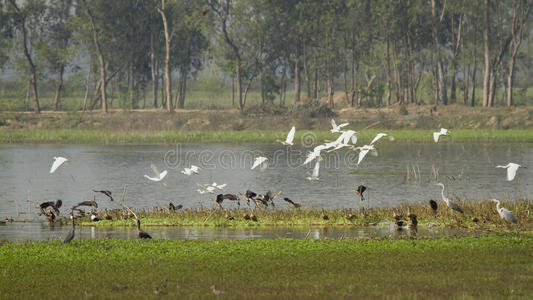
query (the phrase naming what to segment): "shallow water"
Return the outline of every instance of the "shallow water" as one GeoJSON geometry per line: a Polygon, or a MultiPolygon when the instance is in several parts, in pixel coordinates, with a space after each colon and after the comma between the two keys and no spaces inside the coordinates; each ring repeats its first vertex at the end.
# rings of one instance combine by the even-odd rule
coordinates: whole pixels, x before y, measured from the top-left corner
{"type": "MultiPolygon", "coordinates": [[[[453,228],[419,226],[416,232],[406,228],[398,231],[392,224],[383,223],[378,225],[358,228],[350,227],[273,227],[249,228],[210,227],[156,226],[147,226],[143,229],[154,238],[163,239],[202,240],[229,239],[233,240],[246,239],[271,239],[282,238],[305,239],[359,239],[382,238],[429,238],[452,237],[471,236],[480,234],[472,231],[452,229],[453,228]]],[[[41,240],[52,240],[63,239],[68,233],[71,227],[70,225],[58,226],[60,225],[51,226],[47,224],[38,222],[15,222],[0,226],[0,240],[20,241],[41,240]]],[[[76,228],[75,239],[109,238],[126,239],[138,239],[135,227],[102,227],[84,226],[76,228]]]]}

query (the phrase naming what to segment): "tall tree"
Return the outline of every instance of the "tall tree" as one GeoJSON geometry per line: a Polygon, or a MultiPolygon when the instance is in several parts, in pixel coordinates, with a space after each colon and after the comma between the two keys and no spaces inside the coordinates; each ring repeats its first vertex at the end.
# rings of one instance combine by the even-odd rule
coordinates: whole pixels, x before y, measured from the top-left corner
{"type": "Polygon", "coordinates": [[[46,7],[44,0],[35,0],[27,1],[21,4],[17,3],[19,1],[13,0],[9,0],[9,4],[11,5],[12,13],[12,20],[16,29],[21,33],[21,42],[24,54],[29,68],[30,76],[30,82],[33,94],[34,102],[34,113],[40,113],[40,108],[38,91],[37,68],[34,57],[34,54],[32,50],[32,44],[36,43],[31,34],[33,32],[37,32],[42,22],[42,17],[44,16],[46,7]]]}

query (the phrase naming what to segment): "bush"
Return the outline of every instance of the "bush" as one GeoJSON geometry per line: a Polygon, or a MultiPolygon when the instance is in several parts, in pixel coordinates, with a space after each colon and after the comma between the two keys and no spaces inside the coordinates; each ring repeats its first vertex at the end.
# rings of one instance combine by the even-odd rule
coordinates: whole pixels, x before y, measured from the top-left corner
{"type": "Polygon", "coordinates": [[[308,102],[308,103],[297,105],[291,106],[289,112],[293,115],[298,117],[307,118],[331,118],[335,117],[335,114],[327,104],[315,102],[308,102]]]}
{"type": "Polygon", "coordinates": [[[401,105],[399,109],[399,114],[402,115],[408,115],[408,113],[407,109],[405,105],[401,105]]]}

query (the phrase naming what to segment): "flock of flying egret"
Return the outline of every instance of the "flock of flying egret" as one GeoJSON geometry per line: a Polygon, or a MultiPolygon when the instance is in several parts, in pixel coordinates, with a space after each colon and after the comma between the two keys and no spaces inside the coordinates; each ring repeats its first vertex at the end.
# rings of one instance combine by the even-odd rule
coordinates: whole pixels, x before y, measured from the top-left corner
{"type": "MultiPolygon", "coordinates": [[[[340,134],[334,141],[326,141],[322,144],[316,146],[307,155],[303,166],[315,161],[313,171],[304,178],[310,181],[319,181],[320,164],[323,159],[324,152],[329,153],[344,148],[359,152],[357,164],[359,165],[368,153],[377,157],[376,143],[385,136],[392,142],[395,138],[385,133],[378,133],[368,145],[356,146],[359,132],[344,129],[350,123],[343,123],[338,125],[332,118],[331,123],[332,128],[330,132],[340,134]]],[[[210,184],[198,184],[197,192],[201,194],[213,194],[220,192],[213,202],[222,209],[221,203],[226,199],[239,202],[240,198],[233,194],[222,194],[227,184],[218,184],[214,182],[210,184]]],[[[283,192],[273,195],[269,192],[265,195],[259,195],[249,190],[245,194],[241,194],[247,202],[253,201],[256,205],[261,204],[268,206],[270,202],[273,207],[273,198],[283,192]]],[[[497,212],[503,220],[513,223],[518,223],[511,211],[500,206],[500,201],[495,199],[490,200],[496,203],[497,212]]],[[[459,213],[463,213],[462,209],[457,203],[446,197],[444,192],[445,186],[440,182],[433,185],[441,187],[441,194],[442,200],[448,208],[459,213]]],[[[160,183],[167,175],[169,171],[165,170],[160,172],[156,166],[151,164],[152,175],[143,175],[147,180],[160,183]]],[[[517,171],[521,166],[515,163],[509,163],[505,165],[497,165],[496,168],[506,168],[506,181],[511,181],[515,178],[517,171]]],[[[259,156],[254,159],[251,169],[267,169],[269,159],[263,156],[259,156]]],[[[49,173],[53,173],[70,160],[64,157],[53,157],[53,162],[49,173]]],[[[281,144],[288,147],[293,146],[296,129],[293,125],[284,141],[276,140],[281,144]]],[[[200,174],[200,168],[192,164],[189,168],[185,168],[180,172],[187,176],[200,174]]],[[[449,136],[449,130],[441,127],[440,131],[433,132],[434,143],[438,143],[441,136],[449,136]]],[[[363,194],[366,187],[360,184],[354,192],[359,196],[361,201],[365,200],[363,194]]],[[[132,211],[135,216],[139,237],[146,238],[151,237],[140,229],[140,222],[132,211]]],[[[45,202],[52,211],[56,211],[61,205],[60,199],[58,202],[45,202]]],[[[285,197],[285,201],[297,208],[302,206],[285,197]]],[[[65,238],[65,242],[71,241],[74,234],[72,229],[70,234],[65,238]]],[[[113,201],[110,191],[94,191],[105,194],[113,201]]],[[[77,205],[96,205],[88,200],[77,205]]],[[[431,199],[430,205],[436,211],[437,203],[431,199]]],[[[45,207],[40,207],[42,212],[45,207]]]]}

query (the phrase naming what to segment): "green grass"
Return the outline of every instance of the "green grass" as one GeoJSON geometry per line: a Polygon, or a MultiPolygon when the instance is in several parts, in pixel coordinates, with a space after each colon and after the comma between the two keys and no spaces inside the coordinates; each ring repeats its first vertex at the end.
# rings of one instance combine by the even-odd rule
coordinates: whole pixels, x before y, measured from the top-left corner
{"type": "MultiPolygon", "coordinates": [[[[229,131],[190,131],[186,132],[168,131],[145,132],[141,131],[125,132],[109,130],[90,129],[86,130],[82,129],[0,129],[0,143],[5,144],[28,143],[58,143],[81,144],[161,144],[184,143],[275,143],[275,139],[285,139],[287,132],[283,131],[255,130],[229,131]]],[[[527,129],[493,130],[471,129],[451,131],[451,136],[442,138],[441,143],[480,142],[487,143],[504,142],[533,143],[533,130],[527,129]]],[[[377,133],[382,131],[394,136],[396,143],[433,143],[432,130],[385,130],[369,129],[360,132],[358,144],[368,143],[377,133]]],[[[325,140],[334,140],[338,135],[332,134],[326,131],[300,130],[296,132],[295,140],[296,144],[301,144],[302,137],[306,136],[321,144],[325,140]]]]}
{"type": "MultiPolygon", "coordinates": [[[[150,211],[138,211],[137,214],[142,222],[143,226],[212,226],[241,227],[288,226],[336,226],[359,227],[373,225],[385,220],[395,221],[394,215],[401,215],[406,225],[408,222],[408,213],[416,214],[420,226],[430,223],[441,226],[452,226],[481,232],[488,231],[502,231],[511,229],[519,231],[533,231],[533,217],[529,215],[530,207],[530,201],[521,198],[515,201],[503,201],[502,206],[512,211],[518,220],[518,224],[508,224],[500,218],[496,211],[496,205],[488,200],[482,201],[456,201],[465,210],[463,215],[452,212],[441,203],[436,215],[426,202],[408,205],[404,203],[394,207],[372,207],[361,211],[354,209],[314,209],[310,208],[290,209],[258,209],[252,210],[244,205],[242,209],[228,209],[235,204],[223,203],[227,210],[202,208],[194,209],[184,209],[172,212],[165,208],[155,208],[150,211]],[[248,220],[244,216],[253,214],[257,217],[257,221],[248,220]],[[322,216],[327,214],[327,219],[322,216]]],[[[131,216],[124,215],[122,210],[116,209],[100,214],[101,218],[109,217],[112,219],[93,222],[86,217],[78,221],[81,225],[96,226],[135,226],[131,216]]],[[[58,219],[57,222],[70,224],[70,220],[58,219]]]]}
{"type": "Polygon", "coordinates": [[[5,299],[63,298],[68,299],[92,298],[97,299],[143,299],[164,297],[169,299],[202,298],[246,299],[321,298],[338,299],[342,297],[357,298],[383,297],[396,299],[405,298],[435,299],[466,298],[533,298],[533,255],[533,235],[529,233],[505,233],[476,238],[425,240],[371,240],[367,241],[349,240],[297,240],[281,239],[275,240],[203,241],[157,240],[74,240],[71,244],[63,245],[59,241],[18,243],[8,242],[0,245],[0,295],[5,299]],[[215,296],[209,288],[213,285],[226,293],[215,296]]]}

